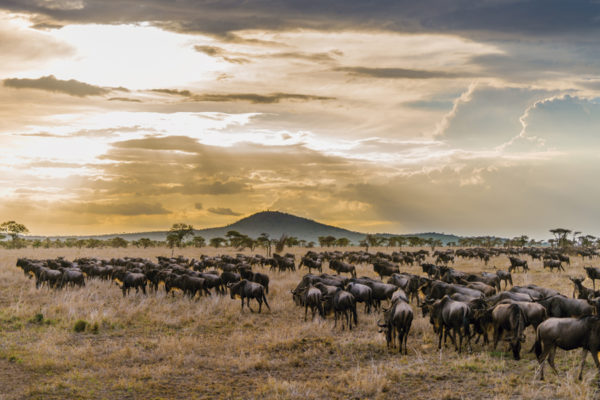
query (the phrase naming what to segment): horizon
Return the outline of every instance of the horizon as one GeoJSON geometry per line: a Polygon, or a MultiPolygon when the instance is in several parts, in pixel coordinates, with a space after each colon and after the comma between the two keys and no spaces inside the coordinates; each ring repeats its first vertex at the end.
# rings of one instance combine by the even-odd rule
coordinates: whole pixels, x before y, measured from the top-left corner
{"type": "Polygon", "coordinates": [[[597,150],[600,137],[600,44],[594,39],[600,31],[600,4],[591,0],[564,4],[539,0],[443,2],[383,2],[367,6],[353,0],[318,3],[231,1],[225,6],[210,2],[143,0],[135,3],[92,0],[20,0],[0,3],[0,105],[0,221],[16,220],[38,236],[76,236],[161,231],[180,221],[196,226],[222,227],[261,210],[273,209],[354,231],[368,233],[448,232],[457,236],[550,237],[549,229],[559,226],[600,237],[600,228],[595,223],[600,191],[593,183],[600,166],[597,150]]]}

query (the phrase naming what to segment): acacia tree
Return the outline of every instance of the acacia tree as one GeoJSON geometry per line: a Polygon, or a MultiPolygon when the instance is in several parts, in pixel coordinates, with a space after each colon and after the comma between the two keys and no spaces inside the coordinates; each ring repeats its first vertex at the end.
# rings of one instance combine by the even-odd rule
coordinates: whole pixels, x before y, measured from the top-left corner
{"type": "Polygon", "coordinates": [[[171,248],[175,247],[175,246],[179,248],[182,247],[184,240],[187,236],[192,236],[194,233],[194,229],[192,225],[188,225],[184,223],[175,223],[170,229],[166,239],[168,244],[171,248]]]}
{"type": "Polygon", "coordinates": [[[29,230],[22,224],[18,223],[14,221],[6,221],[0,225],[0,232],[4,232],[11,236],[12,242],[12,247],[19,247],[19,235],[29,233],[29,230]]]}
{"type": "Polygon", "coordinates": [[[212,247],[218,248],[220,247],[227,242],[227,240],[221,237],[214,237],[209,240],[209,245],[212,247]]]}
{"type": "Polygon", "coordinates": [[[567,235],[572,232],[571,231],[571,230],[563,228],[554,228],[556,229],[552,229],[548,230],[554,235],[555,235],[555,242],[558,247],[567,247],[568,243],[567,235]]]}
{"type": "Polygon", "coordinates": [[[266,256],[269,257],[271,256],[271,242],[270,237],[268,233],[261,233],[261,234],[256,240],[256,244],[261,247],[263,247],[266,251],[266,256]]]}

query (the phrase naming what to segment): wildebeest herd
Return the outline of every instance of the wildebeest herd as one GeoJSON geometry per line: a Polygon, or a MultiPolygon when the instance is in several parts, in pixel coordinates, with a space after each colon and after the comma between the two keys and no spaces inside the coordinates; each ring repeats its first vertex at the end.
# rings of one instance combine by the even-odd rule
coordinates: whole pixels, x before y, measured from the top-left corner
{"type": "MultiPolygon", "coordinates": [[[[595,280],[600,278],[600,268],[585,267],[586,274],[592,281],[593,289],[584,285],[585,277],[568,276],[574,286],[572,299],[555,290],[535,285],[513,286],[512,274],[531,269],[525,256],[541,261],[541,267],[560,272],[570,263],[569,256],[553,249],[524,248],[517,251],[502,249],[468,249],[437,251],[432,254],[425,250],[387,253],[307,251],[296,267],[294,254],[275,255],[271,258],[242,255],[201,256],[197,259],[158,257],[156,262],[141,258],[115,258],[111,259],[81,258],[70,261],[61,258],[44,260],[18,259],[17,264],[29,278],[34,277],[36,288],[62,289],[68,287],[84,287],[87,280],[96,279],[116,282],[125,297],[132,289],[145,295],[158,292],[162,285],[166,294],[174,296],[177,291],[192,299],[229,293],[231,298],[241,297],[241,310],[245,305],[252,311],[250,299],[256,300],[260,314],[263,303],[271,311],[267,298],[270,279],[267,273],[255,270],[261,268],[282,274],[303,267],[309,270],[291,291],[291,298],[296,305],[304,308],[304,320],[308,319],[309,308],[313,319],[333,314],[334,324],[350,330],[359,323],[358,302],[363,304],[365,313],[379,313],[376,329],[383,333],[389,348],[398,348],[399,353],[408,354],[407,344],[412,324],[419,314],[428,319],[440,350],[449,339],[456,352],[473,351],[473,343],[496,348],[501,341],[506,342],[515,360],[519,361],[527,327],[532,326],[535,339],[532,349],[541,365],[539,376],[544,379],[543,366],[546,360],[556,372],[554,358],[557,347],[567,350],[582,348],[581,376],[588,351],[599,369],[598,352],[600,348],[600,291],[595,291],[595,280]],[[459,258],[476,258],[487,264],[491,257],[507,255],[510,265],[507,271],[498,270],[467,273],[450,266],[459,258]],[[377,277],[357,276],[357,265],[369,265],[377,277]],[[423,275],[400,271],[404,266],[421,266],[423,275]],[[336,274],[322,273],[325,265],[336,274]]],[[[590,258],[597,254],[581,254],[590,258]]]]}

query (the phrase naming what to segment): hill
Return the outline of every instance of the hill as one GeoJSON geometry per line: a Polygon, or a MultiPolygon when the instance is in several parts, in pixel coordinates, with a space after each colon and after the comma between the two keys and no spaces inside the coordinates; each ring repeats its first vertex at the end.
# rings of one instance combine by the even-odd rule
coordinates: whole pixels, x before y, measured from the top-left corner
{"type": "MultiPolygon", "coordinates": [[[[272,238],[278,238],[282,235],[294,236],[301,240],[318,242],[318,236],[333,236],[337,238],[345,237],[355,244],[364,239],[367,234],[320,223],[316,221],[286,213],[274,211],[266,211],[253,214],[234,223],[223,227],[208,228],[196,230],[195,234],[203,237],[208,240],[215,237],[224,237],[227,232],[233,230],[251,237],[255,238],[266,232],[272,238]]],[[[154,240],[165,240],[168,231],[154,231],[152,232],[126,233],[101,235],[77,236],[78,239],[95,238],[103,240],[118,236],[130,241],[145,237],[154,240]]],[[[423,238],[432,238],[439,239],[445,244],[452,241],[456,242],[459,238],[458,236],[431,232],[432,233],[405,234],[397,236],[417,236],[423,238]]],[[[388,233],[376,235],[388,237],[395,235],[388,233]]],[[[62,239],[74,236],[61,236],[62,239]]],[[[39,237],[29,237],[34,239],[39,237]]]]}

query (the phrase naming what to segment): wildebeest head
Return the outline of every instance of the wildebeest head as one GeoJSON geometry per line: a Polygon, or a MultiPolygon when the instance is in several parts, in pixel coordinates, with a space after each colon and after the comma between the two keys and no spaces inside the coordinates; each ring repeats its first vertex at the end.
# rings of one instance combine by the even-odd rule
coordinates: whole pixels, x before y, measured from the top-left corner
{"type": "Polygon", "coordinates": [[[230,295],[231,299],[235,299],[237,295],[241,296],[241,292],[247,281],[246,279],[243,279],[236,283],[229,283],[226,285],[230,290],[230,295]]]}

